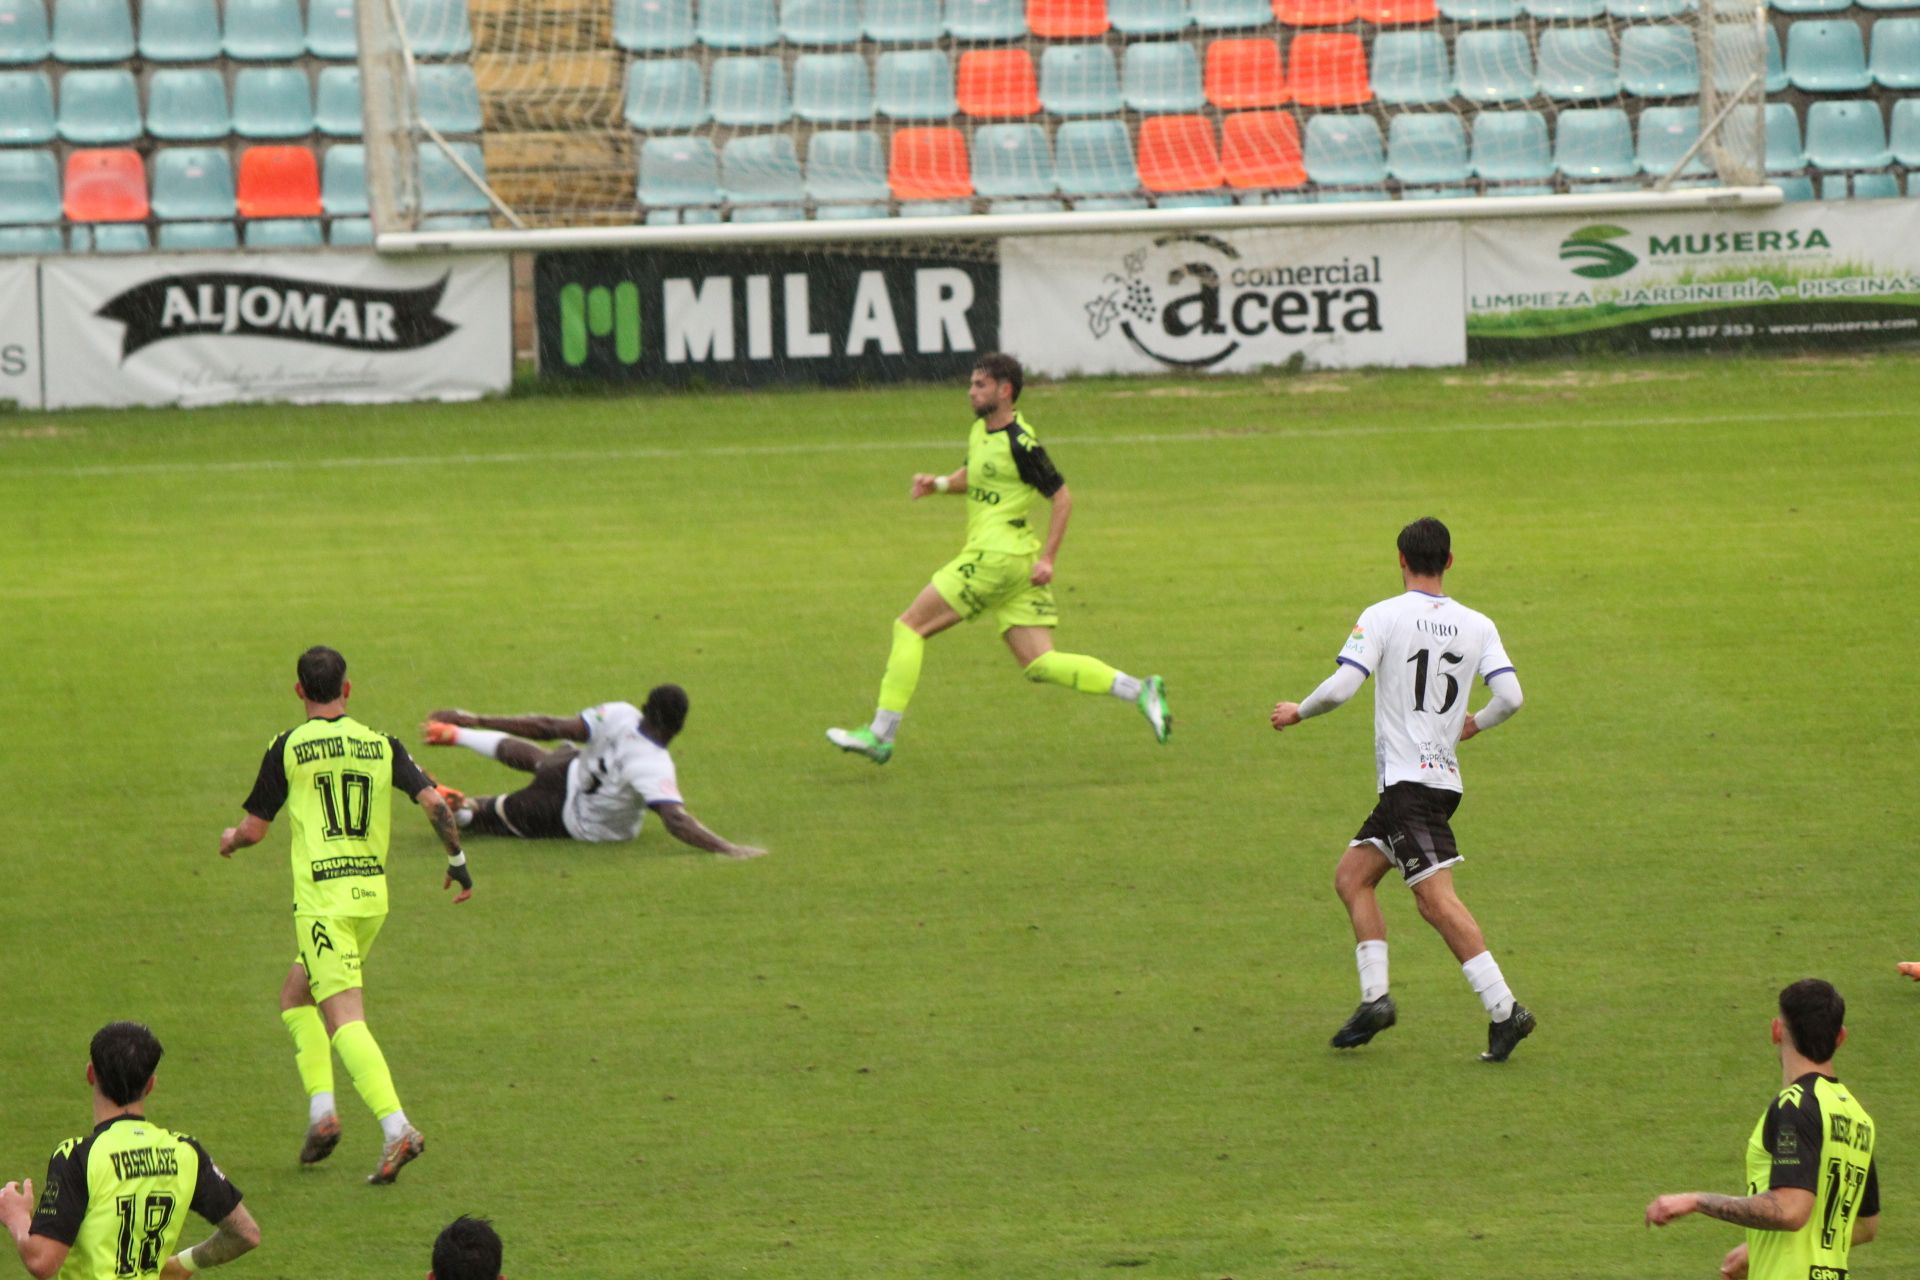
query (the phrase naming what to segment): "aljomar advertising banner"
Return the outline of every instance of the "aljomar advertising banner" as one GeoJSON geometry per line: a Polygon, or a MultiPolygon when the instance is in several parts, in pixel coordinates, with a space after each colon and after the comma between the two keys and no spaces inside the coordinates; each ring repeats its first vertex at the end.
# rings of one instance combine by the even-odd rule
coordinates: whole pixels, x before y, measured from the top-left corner
{"type": "Polygon", "coordinates": [[[1769,210],[1683,215],[1632,214],[1580,219],[1503,220],[1466,224],[1467,333],[1469,358],[1484,359],[1596,350],[1636,352],[1753,347],[1865,346],[1920,341],[1920,200],[1791,203],[1769,210]]]}

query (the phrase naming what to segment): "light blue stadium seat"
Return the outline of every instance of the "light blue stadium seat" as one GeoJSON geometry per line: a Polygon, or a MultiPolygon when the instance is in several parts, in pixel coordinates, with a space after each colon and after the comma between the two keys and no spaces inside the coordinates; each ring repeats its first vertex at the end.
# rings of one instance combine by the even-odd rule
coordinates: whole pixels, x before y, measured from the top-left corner
{"type": "Polygon", "coordinates": [[[844,220],[885,218],[889,216],[887,205],[881,204],[840,204],[817,206],[814,216],[815,220],[844,221],[844,220]]]}
{"type": "Polygon", "coordinates": [[[1781,188],[1785,200],[1789,202],[1799,202],[1815,200],[1815,194],[1811,178],[1804,176],[1774,178],[1773,183],[1781,188]]]}
{"type": "Polygon", "coordinates": [[[1807,159],[1802,141],[1799,121],[1792,103],[1767,103],[1764,112],[1766,146],[1765,155],[1765,169],[1770,174],[1795,172],[1807,166],[1807,159]]]}
{"type": "Polygon", "coordinates": [[[50,55],[50,35],[46,10],[41,0],[0,0],[0,64],[9,65],[39,63],[50,55]]]}
{"type": "Polygon", "coordinates": [[[1700,92],[1700,66],[1693,33],[1679,26],[1633,25],[1623,32],[1620,45],[1620,83],[1627,93],[1642,97],[1692,97],[1700,92]]]}
{"type": "Polygon", "coordinates": [[[1443,18],[1460,23],[1495,23],[1512,21],[1521,16],[1519,0],[1439,0],[1438,7],[1443,18]]]}
{"type": "Polygon", "coordinates": [[[963,200],[946,201],[940,200],[901,201],[898,217],[907,218],[968,216],[972,213],[971,203],[963,200]]]}
{"type": "Polygon", "coordinates": [[[728,50],[762,48],[776,43],[779,33],[773,0],[697,0],[697,29],[700,41],[709,48],[728,50]]]}
{"type": "Polygon", "coordinates": [[[247,248],[319,248],[325,243],[320,222],[316,219],[293,218],[250,219],[244,223],[244,241],[247,248]]]}
{"type": "Polygon", "coordinates": [[[1885,167],[1892,158],[1879,105],[1873,100],[1816,101],[1808,107],[1805,122],[1805,148],[1810,163],[1819,168],[1833,170],[1874,169],[1885,167]]]}
{"type": "Polygon", "coordinates": [[[1546,121],[1539,111],[1483,111],[1474,118],[1470,165],[1476,174],[1490,182],[1507,183],[1521,182],[1537,184],[1552,179],[1554,167],[1546,121]]]}
{"type": "Polygon", "coordinates": [[[784,67],[780,58],[773,56],[735,56],[716,59],[710,69],[710,108],[715,122],[724,126],[781,125],[791,118],[784,67]]]}
{"type": "Polygon", "coordinates": [[[192,250],[229,250],[239,247],[238,236],[232,222],[164,222],[159,225],[156,238],[156,248],[163,251],[192,250]]]}
{"type": "Polygon", "coordinates": [[[729,221],[744,223],[790,222],[806,220],[806,211],[804,205],[794,204],[738,205],[729,211],[729,221]]]}
{"type": "Polygon", "coordinates": [[[1206,30],[1225,30],[1262,26],[1275,21],[1269,0],[1192,0],[1191,11],[1194,24],[1206,30]]]}
{"type": "Polygon", "coordinates": [[[1156,197],[1154,203],[1156,208],[1206,208],[1229,207],[1233,204],[1233,197],[1227,194],[1216,192],[1194,192],[1161,195],[1156,197]]]}
{"type": "Polygon", "coordinates": [[[801,54],[793,65],[793,111],[802,119],[818,123],[843,123],[868,121],[873,115],[875,103],[866,59],[858,53],[801,54]]]}
{"type": "Polygon", "coordinates": [[[1851,7],[1852,0],[1770,0],[1768,7],[1772,12],[1794,15],[1803,15],[1840,13],[1851,7]]]}
{"type": "Polygon", "coordinates": [[[58,226],[0,226],[0,256],[25,256],[57,254],[66,252],[65,240],[58,226]]]}
{"type": "Polygon", "coordinates": [[[1819,199],[1824,201],[1845,200],[1851,198],[1850,185],[1845,174],[1823,175],[1819,180],[1819,199]]]}
{"type": "Polygon", "coordinates": [[[365,147],[360,144],[342,144],[330,147],[323,158],[321,177],[321,197],[323,210],[330,217],[366,215],[370,209],[365,178],[365,147]]]}
{"type": "Polygon", "coordinates": [[[1471,176],[1467,136],[1460,117],[1450,112],[1394,115],[1389,126],[1386,160],[1388,175],[1404,184],[1455,184],[1467,181],[1471,176]]]}
{"type": "Polygon", "coordinates": [[[1522,9],[1528,16],[1544,21],[1560,21],[1565,22],[1588,21],[1601,17],[1605,11],[1605,0],[1520,0],[1522,9]]]}
{"type": "MultiPolygon", "coordinates": [[[[1138,192],[1140,185],[1131,139],[1124,123],[1111,119],[1069,121],[1058,126],[1054,139],[1055,171],[1059,189],[1069,196],[1106,196],[1138,192]]],[[[1077,201],[1076,208],[1088,208],[1087,201],[1077,201]]]]}
{"type": "Polygon", "coordinates": [[[33,150],[0,150],[0,224],[13,225],[58,222],[63,216],[59,167],[53,152],[33,150]]]}
{"type": "MultiPolygon", "coordinates": [[[[422,218],[417,229],[423,232],[454,231],[483,231],[492,229],[492,219],[486,214],[440,214],[422,218]]],[[[718,218],[707,218],[706,221],[716,221],[718,218]]],[[[687,221],[695,220],[689,217],[687,221]]]]}
{"type": "Polygon", "coordinates": [[[1150,207],[1150,202],[1143,196],[1098,196],[1078,199],[1072,202],[1075,211],[1086,212],[1102,212],[1144,210],[1150,207]]]}
{"type": "Polygon", "coordinates": [[[1025,197],[993,200],[989,202],[987,210],[988,215],[1018,215],[1042,213],[1059,213],[1067,211],[1067,202],[1059,199],[1025,197]]]}
{"type": "Polygon", "coordinates": [[[306,36],[307,49],[314,57],[331,60],[344,60],[357,58],[357,21],[354,0],[308,0],[308,10],[306,36]]]}
{"type": "Polygon", "coordinates": [[[1874,25],[1870,69],[1874,79],[1883,88],[1901,91],[1920,89],[1920,18],[1879,18],[1874,25]]]}
{"type": "Polygon", "coordinates": [[[1691,11],[1697,7],[1696,0],[1606,0],[1607,11],[1610,16],[1624,20],[1672,18],[1691,11]]]}
{"type": "Polygon", "coordinates": [[[316,128],[325,135],[342,137],[360,137],[364,130],[359,67],[353,65],[323,67],[317,76],[315,118],[316,128]]]}
{"type": "Polygon", "coordinates": [[[627,68],[624,118],[631,127],[646,132],[659,132],[689,129],[705,124],[711,117],[699,65],[691,58],[656,58],[633,61],[627,68]]]}
{"type": "Polygon", "coordinates": [[[233,132],[225,79],[218,70],[202,68],[174,68],[154,72],[148,83],[147,131],[156,138],[171,141],[212,141],[226,137],[233,132]]]}
{"type": "Polygon", "coordinates": [[[53,140],[57,131],[51,80],[44,71],[11,71],[0,73],[0,145],[42,144],[53,140]]]}
{"type": "Polygon", "coordinates": [[[220,19],[213,0],[141,0],[138,48],[141,57],[153,61],[209,61],[219,57],[221,50],[220,19]]]}
{"type": "Polygon", "coordinates": [[[1108,0],[1108,15],[1113,29],[1124,35],[1162,35],[1176,33],[1186,28],[1192,20],[1186,0],[1108,0]]]}
{"type": "Polygon", "coordinates": [[[945,52],[930,49],[883,52],[876,58],[874,72],[876,106],[879,112],[893,118],[910,120],[943,119],[954,114],[957,109],[952,66],[945,52]]]}
{"type": "Polygon", "coordinates": [[[940,0],[863,0],[863,29],[869,39],[882,43],[919,43],[939,40],[944,28],[940,0]]]}
{"type": "Polygon", "coordinates": [[[416,70],[416,101],[421,120],[444,134],[480,133],[483,121],[475,73],[470,63],[457,63],[420,65],[416,70]]]}
{"type": "Polygon", "coordinates": [[[1382,140],[1377,123],[1370,115],[1322,114],[1309,118],[1304,138],[1303,155],[1308,177],[1320,186],[1375,186],[1385,181],[1387,174],[1382,140]]]}
{"type": "Polygon", "coordinates": [[[106,63],[126,61],[135,55],[135,43],[131,12],[126,0],[54,0],[51,45],[53,57],[67,63],[106,63]]]}
{"type": "Polygon", "coordinates": [[[1374,95],[1379,101],[1393,105],[1435,104],[1450,101],[1454,94],[1452,73],[1444,38],[1436,31],[1389,31],[1381,32],[1374,37],[1370,74],[1374,95]]]}
{"type": "Polygon", "coordinates": [[[235,133],[246,138],[271,139],[302,137],[314,131],[314,113],[309,82],[304,71],[294,67],[248,67],[240,70],[235,76],[233,90],[233,125],[235,133]]]}
{"type": "Polygon", "coordinates": [[[333,219],[328,226],[328,244],[338,247],[359,247],[372,245],[374,238],[373,224],[370,218],[359,217],[333,219]]]}
{"type": "MultiPolygon", "coordinates": [[[[721,187],[725,200],[734,205],[796,206],[805,200],[805,187],[803,173],[792,135],[784,132],[732,138],[721,151],[721,187]]],[[[741,220],[736,210],[735,220],[741,220]]]]}
{"type": "Polygon", "coordinates": [[[793,44],[830,46],[857,43],[861,36],[861,18],[859,0],[786,0],[780,7],[781,34],[786,41],[793,44]]]}
{"type": "Polygon", "coordinates": [[[1877,11],[1890,11],[1920,8],[1920,0],[1857,0],[1863,9],[1877,11]]]}
{"type": "Polygon", "coordinates": [[[1853,92],[1867,88],[1872,81],[1865,61],[1865,47],[1859,26],[1849,20],[1805,20],[1792,23],[1787,40],[1786,72],[1793,87],[1812,92],[1853,92]]]}
{"type": "Polygon", "coordinates": [[[1461,33],[1455,44],[1456,82],[1462,96],[1477,103],[1494,103],[1525,100],[1533,97],[1537,90],[1532,54],[1525,33],[1509,30],[1484,31],[1473,30],[1461,33]]]}
{"type": "Polygon", "coordinates": [[[1538,50],[1538,78],[1541,91],[1549,97],[1560,101],[1574,101],[1616,97],[1621,88],[1621,77],[1616,66],[1613,39],[1606,29],[1599,27],[1549,28],[1540,34],[1538,50]]]}
{"type": "Polygon", "coordinates": [[[66,71],[59,83],[57,127],[62,140],[81,145],[94,146],[132,141],[142,135],[143,129],[137,86],[131,72],[123,69],[78,69],[66,71]]]}
{"type": "Polygon", "coordinates": [[[1114,55],[1101,44],[1051,44],[1041,54],[1039,72],[1039,94],[1044,108],[1051,114],[1073,116],[1114,114],[1122,109],[1121,85],[1114,55]]]}
{"type": "Polygon", "coordinates": [[[885,148],[877,134],[867,131],[821,131],[813,134],[808,144],[804,173],[807,195],[815,201],[886,201],[890,194],[887,181],[885,148]]]}
{"type": "MultiPolygon", "coordinates": [[[[423,144],[418,149],[420,199],[423,212],[438,213],[488,213],[492,206],[485,193],[473,184],[437,145],[423,144]]],[[[484,157],[480,145],[472,142],[451,142],[450,148],[480,179],[485,180],[484,157]]]]}
{"type": "Polygon", "coordinates": [[[1025,123],[983,125],[975,131],[972,141],[971,172],[975,190],[982,195],[992,197],[1050,197],[1058,188],[1049,141],[1045,129],[1040,125],[1025,123]]]}
{"type": "Polygon", "coordinates": [[[1412,187],[1404,189],[1401,194],[1402,198],[1411,200],[1434,199],[1459,199],[1472,198],[1477,194],[1471,187],[1412,187]]]}
{"type": "Polygon", "coordinates": [[[235,217],[235,187],[232,163],[226,149],[214,147],[182,147],[159,150],[152,156],[149,166],[152,178],[151,206],[155,217],[165,220],[225,220],[235,217]]]}
{"type": "Polygon", "coordinates": [[[1386,191],[1377,189],[1349,189],[1345,190],[1325,190],[1313,193],[1313,202],[1327,204],[1387,201],[1392,197],[1386,191]]]}
{"type": "Polygon", "coordinates": [[[284,61],[300,57],[305,50],[306,34],[298,0],[225,0],[223,46],[228,57],[250,61],[284,61]]]}
{"type": "Polygon", "coordinates": [[[1875,199],[1896,198],[1900,194],[1897,181],[1892,173],[1882,173],[1854,174],[1852,196],[1856,199],[1875,199]]]}
{"type": "Polygon", "coordinates": [[[946,0],[945,27],[947,34],[956,40],[970,42],[1019,39],[1027,33],[1023,0],[946,0]]]}
{"type": "Polygon", "coordinates": [[[473,49],[473,40],[466,0],[400,0],[408,40],[414,54],[425,57],[465,55],[473,49]]]}
{"type": "Polygon", "coordinates": [[[1618,108],[1573,108],[1562,112],[1558,119],[1554,153],[1556,167],[1572,181],[1584,183],[1603,183],[1627,178],[1639,172],[1631,129],[1626,113],[1618,108]]]}
{"type": "Polygon", "coordinates": [[[142,253],[151,250],[151,238],[146,227],[137,223],[118,224],[110,223],[99,223],[73,227],[71,248],[73,252],[124,253],[142,253]]]}
{"type": "Polygon", "coordinates": [[[1762,30],[1746,23],[1718,23],[1714,33],[1714,86],[1724,93],[1735,93],[1741,89],[1756,63],[1763,58],[1766,69],[1765,94],[1777,94],[1787,87],[1777,36],[1770,24],[1762,30]]]}
{"type": "Polygon", "coordinates": [[[1905,98],[1895,103],[1891,113],[1890,147],[1894,161],[1910,168],[1920,168],[1920,98],[1905,98]]]}
{"type": "Polygon", "coordinates": [[[686,49],[694,44],[696,36],[692,0],[614,0],[614,37],[619,47],[638,52],[659,52],[686,49]]]}
{"type": "Polygon", "coordinates": [[[671,207],[714,205],[719,203],[718,158],[711,141],[703,137],[657,137],[648,139],[642,144],[637,195],[644,205],[671,207]]]}
{"type": "Polygon", "coordinates": [[[1145,113],[1195,112],[1206,106],[1199,56],[1195,45],[1182,41],[1136,42],[1127,46],[1122,63],[1122,87],[1124,104],[1128,109],[1145,113]]]}
{"type": "MultiPolygon", "coordinates": [[[[1698,140],[1700,128],[1698,107],[1648,107],[1640,114],[1637,156],[1641,171],[1654,176],[1664,176],[1675,171],[1682,157],[1698,140]]],[[[1703,174],[1711,172],[1702,155],[1696,154],[1681,172],[1685,174],[1703,174]]]]}

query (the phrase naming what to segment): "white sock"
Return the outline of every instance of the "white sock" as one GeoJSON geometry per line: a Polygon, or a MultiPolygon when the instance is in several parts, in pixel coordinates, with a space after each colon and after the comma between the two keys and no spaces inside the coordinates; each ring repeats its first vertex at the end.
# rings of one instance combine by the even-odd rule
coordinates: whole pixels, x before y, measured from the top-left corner
{"type": "Polygon", "coordinates": [[[1515,1001],[1497,963],[1489,951],[1484,951],[1462,964],[1463,973],[1472,988],[1481,1000],[1492,1021],[1504,1022],[1511,1016],[1515,1001]]]}
{"type": "Polygon", "coordinates": [[[1110,691],[1115,697],[1128,701],[1137,701],[1143,685],[1139,678],[1117,671],[1110,691]]]}
{"type": "Polygon", "coordinates": [[[1389,989],[1388,976],[1388,956],[1387,943],[1383,940],[1371,940],[1358,943],[1356,949],[1356,960],[1360,981],[1362,1002],[1369,1002],[1386,995],[1389,989]]]}
{"type": "Polygon", "coordinates": [[[309,1106],[309,1124],[314,1125],[335,1111],[335,1100],[332,1092],[321,1092],[310,1095],[309,1106]]]}
{"type": "Polygon", "coordinates": [[[869,729],[880,742],[889,743],[893,741],[903,713],[877,709],[869,729]]]}
{"type": "Polygon", "coordinates": [[[390,1143],[402,1137],[408,1125],[407,1119],[403,1110],[397,1110],[380,1119],[384,1140],[390,1143]]]}
{"type": "Polygon", "coordinates": [[[510,736],[501,732],[476,729],[460,728],[455,731],[455,743],[488,758],[497,758],[497,747],[510,736]]]}

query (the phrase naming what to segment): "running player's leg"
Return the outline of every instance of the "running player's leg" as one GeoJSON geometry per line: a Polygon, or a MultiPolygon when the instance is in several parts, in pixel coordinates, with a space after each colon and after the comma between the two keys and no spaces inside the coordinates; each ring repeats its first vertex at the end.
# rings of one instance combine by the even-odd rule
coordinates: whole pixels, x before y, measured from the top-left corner
{"type": "Polygon", "coordinates": [[[298,960],[290,968],[280,993],[281,1018],[293,1042],[297,1069],[309,1101],[309,1122],[300,1157],[302,1164],[317,1163],[331,1153],[340,1135],[335,1107],[332,1056],[327,1031],[320,1012],[311,996],[307,971],[298,960]]]}
{"type": "Polygon", "coordinates": [[[1394,864],[1366,832],[1375,821],[1373,817],[1342,853],[1336,867],[1335,889],[1347,911],[1356,940],[1355,956],[1361,990],[1361,1004],[1330,1042],[1337,1048],[1350,1048],[1363,1044],[1397,1021],[1397,1013],[1389,994],[1388,956],[1384,918],[1377,900],[1377,886],[1394,864]]]}
{"type": "Polygon", "coordinates": [[[1518,1042],[1533,1031],[1535,1017],[1515,999],[1474,918],[1454,888],[1451,869],[1440,868],[1410,884],[1423,918],[1440,934],[1461,964],[1463,975],[1489,1015],[1489,1050],[1481,1056],[1488,1061],[1504,1061],[1518,1042]]]}
{"type": "Polygon", "coordinates": [[[353,1081],[357,1093],[379,1121],[384,1137],[381,1163],[368,1181],[378,1183],[392,1182],[399,1168],[421,1153],[425,1141],[410,1124],[402,1108],[384,1055],[366,1023],[362,979],[364,960],[384,921],[384,917],[334,918],[325,922],[330,944],[311,968],[314,994],[335,1050],[353,1081]]]}
{"type": "Polygon", "coordinates": [[[880,764],[890,758],[892,741],[918,683],[926,640],[964,620],[937,585],[930,583],[893,623],[890,651],[880,687],[875,715],[868,728],[848,730],[836,728],[828,730],[829,740],[844,750],[864,755],[880,764]]]}
{"type": "Polygon", "coordinates": [[[1149,723],[1158,742],[1165,743],[1171,733],[1172,717],[1165,698],[1164,682],[1158,675],[1143,679],[1124,673],[1095,657],[1056,651],[1051,632],[1058,615],[1050,587],[1028,584],[996,607],[1004,641],[1027,679],[1085,693],[1110,695],[1137,706],[1149,723]]]}

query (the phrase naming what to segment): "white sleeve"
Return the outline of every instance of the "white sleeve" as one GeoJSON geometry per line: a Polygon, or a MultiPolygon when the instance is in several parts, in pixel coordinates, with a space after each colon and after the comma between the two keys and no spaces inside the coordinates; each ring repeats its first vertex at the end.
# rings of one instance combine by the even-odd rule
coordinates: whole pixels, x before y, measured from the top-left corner
{"type": "Polygon", "coordinates": [[[679,804],[683,802],[677,783],[676,771],[670,757],[664,751],[657,754],[631,761],[625,771],[626,781],[650,809],[665,804],[679,804]]]}
{"type": "Polygon", "coordinates": [[[579,718],[586,724],[588,731],[588,744],[598,743],[604,736],[606,729],[608,704],[600,704],[580,711],[579,718]]]}
{"type": "Polygon", "coordinates": [[[1493,678],[1504,672],[1514,672],[1515,666],[1506,651],[1496,628],[1489,621],[1488,628],[1488,640],[1480,659],[1476,673],[1491,687],[1493,678]]]}
{"type": "Polygon", "coordinates": [[[1494,672],[1486,681],[1493,696],[1491,701],[1474,715],[1476,726],[1483,731],[1504,722],[1522,706],[1523,696],[1517,674],[1510,667],[1494,672]]]}
{"type": "Polygon", "coordinates": [[[1373,608],[1369,607],[1360,617],[1336,659],[1339,663],[1357,668],[1363,678],[1372,675],[1378,666],[1382,650],[1381,626],[1373,608]]]}
{"type": "Polygon", "coordinates": [[[1348,701],[1363,685],[1367,677],[1363,669],[1355,662],[1342,660],[1336,667],[1335,671],[1298,706],[1302,719],[1310,718],[1332,710],[1348,701]]]}

